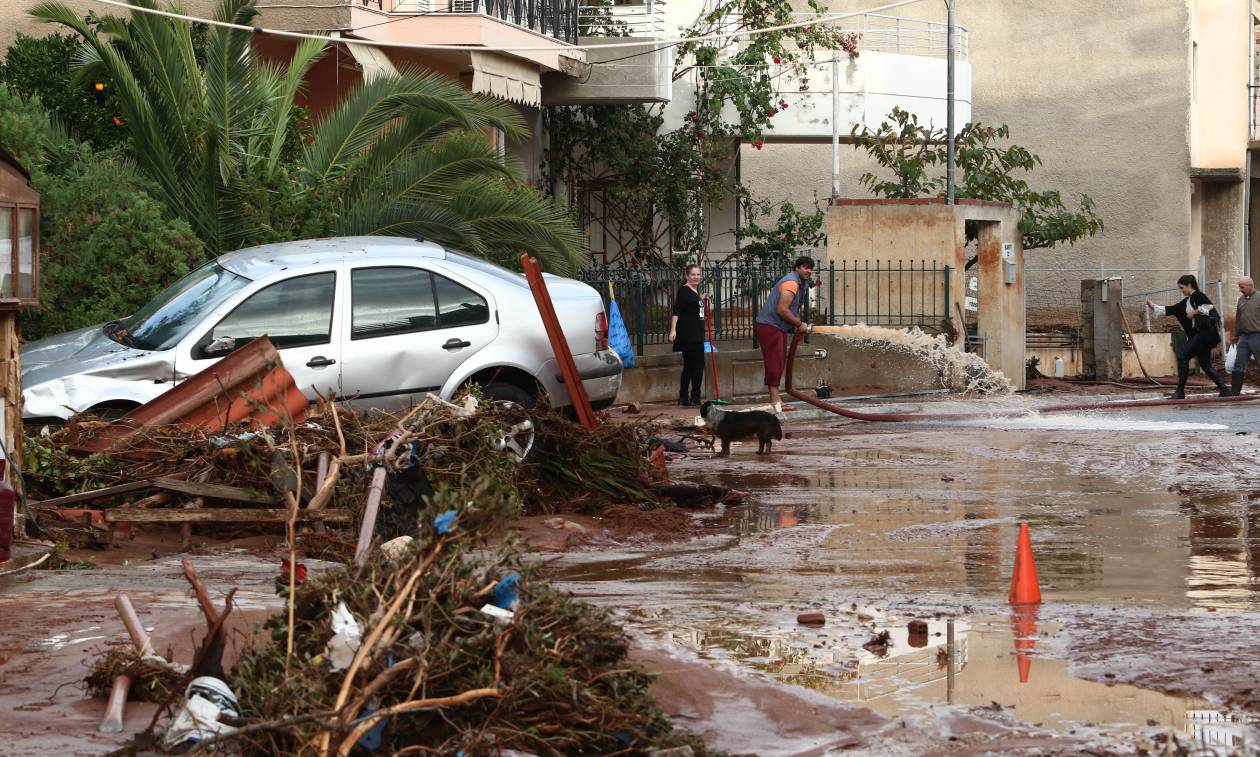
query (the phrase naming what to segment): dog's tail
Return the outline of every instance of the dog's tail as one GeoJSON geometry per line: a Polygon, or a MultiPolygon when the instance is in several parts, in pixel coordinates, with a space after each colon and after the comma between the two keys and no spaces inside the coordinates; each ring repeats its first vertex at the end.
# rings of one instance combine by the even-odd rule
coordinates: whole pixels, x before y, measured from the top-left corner
{"type": "Polygon", "coordinates": [[[773,438],[777,440],[783,440],[783,434],[781,424],[778,418],[773,416],[771,416],[773,423],[772,429],[773,431],[773,438]]]}

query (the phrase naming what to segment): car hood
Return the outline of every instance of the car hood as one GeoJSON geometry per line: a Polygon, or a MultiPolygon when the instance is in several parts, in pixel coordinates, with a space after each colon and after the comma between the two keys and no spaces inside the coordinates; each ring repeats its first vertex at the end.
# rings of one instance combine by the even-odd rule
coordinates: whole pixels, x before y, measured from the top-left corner
{"type": "Polygon", "coordinates": [[[173,350],[158,352],[136,349],[117,343],[106,336],[101,324],[27,343],[21,350],[21,378],[27,416],[68,416],[70,410],[81,411],[99,403],[124,399],[139,399],[152,393],[155,382],[169,383],[173,378],[173,350]],[[145,388],[119,389],[119,382],[148,384],[145,388]]]}

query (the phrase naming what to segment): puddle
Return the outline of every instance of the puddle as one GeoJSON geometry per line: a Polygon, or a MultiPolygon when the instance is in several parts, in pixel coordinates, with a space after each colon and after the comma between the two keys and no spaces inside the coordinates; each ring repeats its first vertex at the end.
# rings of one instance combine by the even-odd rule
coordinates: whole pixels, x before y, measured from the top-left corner
{"type": "Polygon", "coordinates": [[[890,717],[932,717],[943,706],[952,705],[980,715],[1013,718],[1047,731],[1078,736],[1117,738],[1150,728],[1173,729],[1199,743],[1237,747],[1256,746],[1255,715],[1223,709],[1199,698],[1171,696],[1123,684],[1099,683],[1072,676],[1067,662],[1037,655],[1037,647],[1051,645],[1058,629],[1026,616],[979,616],[955,622],[955,657],[953,682],[949,680],[947,620],[926,620],[927,634],[912,636],[904,619],[884,618],[862,629],[832,627],[755,631],[719,626],[683,626],[661,631],[661,638],[697,653],[700,657],[729,661],[784,683],[805,687],[843,701],[858,704],[890,717]],[[885,654],[877,654],[851,642],[853,637],[887,631],[891,639],[885,654]]]}
{"type": "Polygon", "coordinates": [[[897,717],[942,721],[943,713],[964,712],[998,723],[1023,723],[1054,734],[1112,746],[1170,730],[1199,744],[1258,754],[1253,712],[1260,712],[1260,532],[1260,447],[1254,438],[1206,430],[1234,424],[1233,416],[1214,408],[1193,413],[1160,413],[1122,418],[1066,417],[1069,428],[944,428],[802,422],[771,460],[740,453],[728,458],[684,457],[670,465],[680,475],[749,491],[748,506],[726,513],[725,539],[644,549],[613,564],[590,555],[556,566],[558,580],[574,594],[614,608],[637,630],[712,661],[897,717]],[[1018,523],[1029,523],[1043,598],[1042,614],[1030,630],[1005,614],[1018,523]],[[947,616],[957,617],[958,662],[951,708],[946,667],[939,658],[947,616]],[[827,625],[817,630],[795,625],[796,612],[812,609],[827,612],[827,625]],[[877,629],[891,634],[886,657],[862,648],[877,629]],[[927,639],[911,641],[906,623],[916,617],[929,622],[927,639]],[[853,605],[885,608],[862,621],[853,605]]]}

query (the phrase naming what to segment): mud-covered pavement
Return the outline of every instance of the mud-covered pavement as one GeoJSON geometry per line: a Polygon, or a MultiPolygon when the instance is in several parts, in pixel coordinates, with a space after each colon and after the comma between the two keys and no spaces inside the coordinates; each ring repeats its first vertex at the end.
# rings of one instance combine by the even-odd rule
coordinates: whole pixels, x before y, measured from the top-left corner
{"type": "MultiPolygon", "coordinates": [[[[1228,405],[931,425],[874,425],[827,419],[788,419],[791,436],[766,460],[743,444],[726,460],[700,452],[676,457],[669,467],[675,477],[729,485],[750,492],[749,505],[722,513],[701,512],[709,535],[663,547],[609,546],[561,558],[554,570],[572,592],[615,608],[640,638],[648,663],[666,672],[659,687],[679,723],[704,733],[719,748],[759,754],[819,753],[844,748],[878,753],[985,752],[1130,753],[1159,746],[1171,730],[1187,745],[1251,754],[1260,750],[1253,714],[1260,710],[1260,441],[1253,435],[1260,408],[1228,405]],[[1044,602],[1033,613],[1013,613],[1007,601],[1019,522],[1030,524],[1044,602]],[[951,617],[958,650],[951,707],[943,649],[951,617]],[[808,610],[826,614],[821,629],[797,625],[796,616],[808,610]],[[927,637],[909,635],[910,620],[927,620],[927,637]],[[865,645],[886,630],[887,646],[865,645]]],[[[932,409],[1004,407],[1036,400],[932,403],[932,409]]]]}

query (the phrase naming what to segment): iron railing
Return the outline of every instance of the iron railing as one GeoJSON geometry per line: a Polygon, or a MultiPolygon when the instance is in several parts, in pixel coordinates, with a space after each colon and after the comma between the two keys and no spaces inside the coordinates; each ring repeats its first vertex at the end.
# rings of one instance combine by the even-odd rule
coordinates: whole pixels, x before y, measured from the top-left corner
{"type": "Polygon", "coordinates": [[[488,16],[573,44],[578,42],[578,0],[359,0],[361,5],[390,13],[426,15],[449,14],[475,14],[488,16]]]}
{"type": "MultiPolygon", "coordinates": [[[[815,271],[817,283],[806,306],[805,320],[827,325],[863,324],[899,328],[917,327],[927,331],[939,331],[947,320],[951,269],[932,262],[883,260],[879,261],[833,261],[815,271]]],[[[649,346],[668,344],[668,328],[674,297],[683,280],[682,268],[662,267],[589,268],[576,277],[600,291],[606,300],[614,295],[637,354],[643,355],[649,346]]],[[[748,340],[755,345],[755,320],[775,283],[785,274],[784,268],[735,260],[703,265],[702,292],[709,295],[714,340],[748,340]]]]}
{"type": "Polygon", "coordinates": [[[578,11],[580,28],[583,36],[655,37],[664,35],[666,30],[666,4],[664,0],[642,0],[633,3],[581,4],[578,11]]]}

